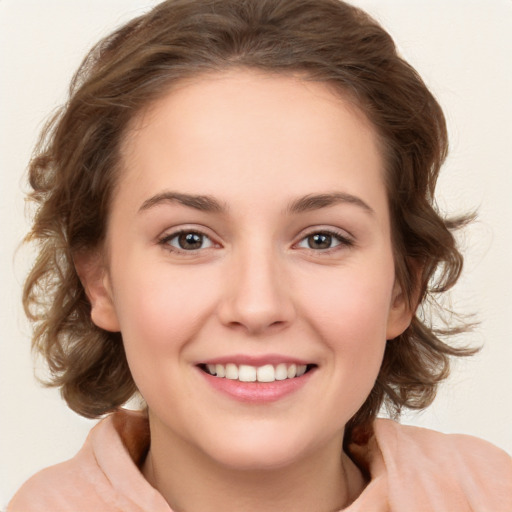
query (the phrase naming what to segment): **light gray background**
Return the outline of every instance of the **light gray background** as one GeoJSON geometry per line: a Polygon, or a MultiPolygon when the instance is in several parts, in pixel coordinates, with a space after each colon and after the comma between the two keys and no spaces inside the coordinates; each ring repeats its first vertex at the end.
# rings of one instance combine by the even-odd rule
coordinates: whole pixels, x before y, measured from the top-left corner
{"type": "MultiPolygon", "coordinates": [[[[485,345],[481,354],[455,366],[452,378],[442,389],[433,407],[419,415],[407,415],[403,421],[449,432],[463,432],[480,436],[512,452],[512,303],[512,64],[512,0],[353,0],[355,4],[368,10],[391,32],[405,57],[417,68],[445,108],[451,137],[451,152],[439,185],[439,202],[443,210],[455,213],[478,207],[480,218],[462,238],[467,257],[464,277],[452,298],[455,309],[477,313],[481,323],[476,332],[465,337],[465,341],[485,345]]],[[[55,390],[40,389],[33,376],[28,327],[20,305],[20,294],[31,256],[25,249],[14,254],[27,228],[24,212],[25,168],[43,121],[64,99],[68,81],[89,47],[119,24],[140,13],[156,2],[147,0],[0,0],[0,345],[0,507],[4,506],[19,485],[36,470],[73,456],[93,424],[69,411],[55,390]]]]}

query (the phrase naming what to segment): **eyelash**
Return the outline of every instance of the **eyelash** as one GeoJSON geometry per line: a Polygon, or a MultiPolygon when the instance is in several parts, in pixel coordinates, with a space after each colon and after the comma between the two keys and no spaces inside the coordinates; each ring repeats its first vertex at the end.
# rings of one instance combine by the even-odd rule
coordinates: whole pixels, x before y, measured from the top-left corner
{"type": "Polygon", "coordinates": [[[189,229],[184,229],[164,236],[158,240],[158,243],[163,246],[168,250],[172,252],[194,254],[203,249],[206,249],[214,246],[215,244],[208,235],[197,230],[189,229]],[[189,250],[178,247],[173,246],[171,243],[172,240],[177,239],[184,235],[195,235],[202,238],[201,239],[203,243],[206,239],[210,242],[210,246],[206,247],[201,247],[197,249],[193,249],[189,250]]]}
{"type": "Polygon", "coordinates": [[[323,249],[314,249],[310,247],[304,247],[307,249],[317,253],[327,254],[331,252],[345,248],[349,248],[354,246],[354,240],[350,237],[334,230],[324,229],[319,229],[312,231],[302,237],[297,245],[303,242],[307,242],[308,239],[316,235],[326,235],[334,240],[338,242],[338,244],[334,246],[323,249]]]}
{"type": "MultiPolygon", "coordinates": [[[[171,252],[187,254],[195,254],[202,250],[211,248],[215,246],[215,242],[206,234],[198,230],[188,229],[190,230],[185,229],[166,235],[159,239],[157,242],[171,252]],[[194,235],[200,237],[203,244],[205,240],[209,241],[208,247],[201,247],[194,249],[186,249],[172,245],[170,242],[184,235],[194,235]]],[[[336,231],[327,229],[319,229],[310,232],[303,236],[294,246],[300,246],[301,243],[307,243],[308,239],[317,235],[322,235],[330,237],[339,243],[331,247],[316,249],[307,246],[303,248],[318,253],[327,254],[337,250],[354,246],[354,240],[351,238],[336,231]]]]}

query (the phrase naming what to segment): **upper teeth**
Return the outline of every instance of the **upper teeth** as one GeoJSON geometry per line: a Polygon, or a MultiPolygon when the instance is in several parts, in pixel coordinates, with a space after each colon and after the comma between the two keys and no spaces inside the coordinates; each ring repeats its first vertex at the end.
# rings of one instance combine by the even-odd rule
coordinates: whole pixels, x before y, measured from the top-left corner
{"type": "Polygon", "coordinates": [[[273,382],[276,380],[284,380],[302,376],[306,371],[307,365],[288,364],[282,363],[275,366],[270,364],[258,367],[247,365],[238,365],[229,363],[225,365],[221,364],[206,364],[206,370],[212,375],[214,375],[232,380],[238,380],[244,382],[273,382]]]}

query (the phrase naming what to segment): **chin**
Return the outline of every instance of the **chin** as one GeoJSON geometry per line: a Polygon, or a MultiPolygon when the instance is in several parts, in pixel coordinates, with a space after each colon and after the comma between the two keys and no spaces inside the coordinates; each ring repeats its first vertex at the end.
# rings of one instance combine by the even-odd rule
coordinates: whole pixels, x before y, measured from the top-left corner
{"type": "Polygon", "coordinates": [[[246,435],[228,436],[216,442],[210,442],[209,456],[219,464],[229,469],[241,471],[269,471],[281,469],[306,459],[318,449],[318,438],[314,442],[301,436],[295,436],[287,428],[287,432],[281,432],[274,430],[246,432],[246,435]]]}
{"type": "Polygon", "coordinates": [[[288,450],[278,449],[274,446],[268,446],[263,449],[258,445],[252,447],[244,446],[239,450],[233,449],[234,447],[224,451],[215,453],[214,457],[219,464],[230,470],[253,472],[258,471],[269,471],[278,470],[291,465],[298,459],[298,455],[297,451],[292,449],[288,450]]]}

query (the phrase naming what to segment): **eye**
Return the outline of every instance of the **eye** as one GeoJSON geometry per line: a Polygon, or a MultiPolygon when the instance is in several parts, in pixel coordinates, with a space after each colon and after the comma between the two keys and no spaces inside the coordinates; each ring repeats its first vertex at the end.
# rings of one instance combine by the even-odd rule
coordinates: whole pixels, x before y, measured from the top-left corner
{"type": "Polygon", "coordinates": [[[354,244],[350,239],[338,233],[327,231],[320,231],[309,234],[298,243],[298,247],[303,248],[321,251],[325,251],[342,245],[345,246],[350,246],[354,244]]]}
{"type": "Polygon", "coordinates": [[[211,239],[206,235],[202,233],[194,231],[182,231],[164,237],[160,242],[163,245],[167,245],[174,249],[182,251],[195,251],[212,247],[214,245],[211,239]]]}

